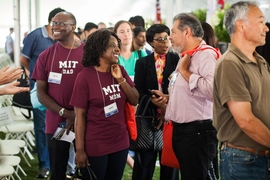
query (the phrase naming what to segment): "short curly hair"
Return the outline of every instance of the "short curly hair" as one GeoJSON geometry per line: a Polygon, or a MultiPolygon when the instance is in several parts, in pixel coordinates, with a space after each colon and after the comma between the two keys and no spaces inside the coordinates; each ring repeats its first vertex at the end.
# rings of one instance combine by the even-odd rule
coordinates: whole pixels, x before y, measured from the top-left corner
{"type": "Polygon", "coordinates": [[[170,34],[170,30],[166,25],[160,24],[153,24],[152,26],[147,29],[146,34],[146,39],[149,44],[152,42],[153,42],[153,41],[155,34],[163,33],[164,32],[168,34],[169,36],[170,34]]]}
{"type": "Polygon", "coordinates": [[[110,31],[106,29],[100,29],[95,32],[89,35],[86,42],[85,41],[84,52],[82,61],[82,65],[85,67],[92,66],[100,66],[99,59],[108,48],[108,45],[110,37],[112,36],[116,38],[118,42],[118,47],[120,50],[121,42],[121,41],[115,33],[110,31]]]}

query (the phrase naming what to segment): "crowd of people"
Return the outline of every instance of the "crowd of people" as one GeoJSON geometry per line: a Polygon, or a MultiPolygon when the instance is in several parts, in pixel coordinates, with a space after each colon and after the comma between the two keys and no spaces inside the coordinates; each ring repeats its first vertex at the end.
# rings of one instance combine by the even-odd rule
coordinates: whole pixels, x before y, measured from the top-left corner
{"type": "MultiPolygon", "coordinates": [[[[222,56],[217,47],[218,40],[212,27],[205,22],[200,22],[193,14],[179,13],[174,18],[172,28],[162,24],[155,24],[146,29],[143,18],[139,16],[132,17],[128,20],[120,20],[112,27],[107,28],[104,23],[95,24],[89,21],[83,30],[77,31],[76,19],[72,13],[58,7],[49,13],[48,24],[29,33],[25,39],[20,62],[28,72],[31,90],[36,82],[38,99],[46,108],[45,112],[34,108],[34,126],[39,164],[37,178],[46,178],[50,175],[50,180],[64,180],[75,172],[75,165],[81,169],[81,174],[87,179],[88,172],[86,166],[90,166],[98,180],[121,180],[126,163],[132,168],[132,180],[151,180],[154,174],[157,158],[161,159],[162,151],[129,151],[129,135],[126,127],[124,106],[127,101],[135,109],[145,95],[151,98],[150,104],[155,110],[155,117],[159,122],[158,128],[162,128],[163,123],[173,122],[172,147],[180,166],[180,170],[160,164],[160,180],[190,180],[223,179],[256,180],[270,179],[270,123],[268,119],[270,111],[270,94],[266,93],[270,86],[270,67],[266,60],[255,51],[256,47],[266,44],[266,34],[269,30],[264,15],[255,2],[241,1],[232,5],[225,14],[224,23],[231,40],[227,50],[222,56]],[[75,131],[75,140],[71,143],[53,138],[55,132],[64,122],[67,134],[71,131],[75,131]],[[150,90],[159,96],[152,95],[150,90]]],[[[0,94],[18,93],[29,89],[20,89],[14,83],[0,90],[0,94]]],[[[12,73],[5,68],[0,74],[14,77],[0,83],[8,83],[22,73],[19,69],[13,69],[12,73]]]]}

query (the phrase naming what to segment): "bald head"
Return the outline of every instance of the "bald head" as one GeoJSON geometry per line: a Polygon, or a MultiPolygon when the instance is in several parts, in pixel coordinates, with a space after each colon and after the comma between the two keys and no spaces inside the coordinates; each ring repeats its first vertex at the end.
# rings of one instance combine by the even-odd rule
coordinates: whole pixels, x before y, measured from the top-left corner
{"type": "Polygon", "coordinates": [[[60,12],[56,14],[54,18],[60,15],[60,16],[64,16],[68,18],[68,19],[72,24],[76,25],[76,20],[75,16],[71,13],[66,11],[62,12],[60,12]]]}
{"type": "Polygon", "coordinates": [[[71,40],[73,43],[74,36],[73,32],[75,31],[76,27],[76,20],[73,14],[69,12],[60,12],[55,15],[51,24],[52,30],[52,34],[54,39],[60,41],[67,41],[71,40]]]}

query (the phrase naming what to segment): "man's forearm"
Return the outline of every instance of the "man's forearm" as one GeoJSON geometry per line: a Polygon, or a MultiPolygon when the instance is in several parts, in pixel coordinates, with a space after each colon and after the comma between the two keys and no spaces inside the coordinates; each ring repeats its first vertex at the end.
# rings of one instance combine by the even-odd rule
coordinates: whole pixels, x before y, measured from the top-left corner
{"type": "Polygon", "coordinates": [[[242,127],[241,129],[252,139],[258,143],[269,148],[270,148],[270,140],[269,142],[270,136],[270,131],[260,120],[256,118],[257,119],[251,120],[251,121],[248,126],[242,127]]]}

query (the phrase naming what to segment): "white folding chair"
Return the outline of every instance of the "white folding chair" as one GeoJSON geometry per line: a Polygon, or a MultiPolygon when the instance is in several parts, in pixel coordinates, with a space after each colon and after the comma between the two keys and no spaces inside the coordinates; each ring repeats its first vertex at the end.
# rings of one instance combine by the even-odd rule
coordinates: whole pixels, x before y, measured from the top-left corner
{"type": "Polygon", "coordinates": [[[8,145],[4,145],[0,144],[1,149],[0,152],[0,156],[7,155],[15,155],[19,154],[20,150],[20,148],[16,146],[8,145]]]}
{"type": "MultiPolygon", "coordinates": [[[[16,155],[20,152],[20,148],[16,146],[12,146],[8,145],[2,146],[4,145],[0,144],[0,153],[1,165],[6,167],[2,167],[4,168],[9,168],[6,170],[9,172],[11,172],[7,170],[10,170],[11,169],[6,166],[11,166],[3,163],[2,162],[1,156],[7,155],[11,156],[16,155]]],[[[4,179],[8,179],[13,178],[11,179],[15,180],[13,176],[11,175],[14,173],[14,169],[11,165],[12,169],[13,169],[12,174],[5,174],[4,170],[2,173],[2,176],[0,172],[0,177],[4,178],[4,179]]],[[[1,167],[0,170],[1,172],[1,167]]],[[[1,178],[0,179],[1,180],[1,178]]]]}
{"type": "MultiPolygon", "coordinates": [[[[28,132],[32,130],[32,127],[29,125],[22,122],[18,123],[14,123],[14,121],[12,117],[12,111],[10,106],[6,106],[8,107],[1,107],[0,110],[0,131],[5,133],[6,134],[6,138],[4,139],[11,139],[24,140],[26,144],[24,147],[24,152],[26,152],[29,157],[31,160],[34,159],[34,158],[30,152],[27,147],[32,148],[28,141],[27,134],[28,132]]],[[[22,155],[30,168],[31,166],[29,162],[28,162],[23,153],[22,154],[22,155]]]]}
{"type": "MultiPolygon", "coordinates": [[[[22,115],[21,112],[25,110],[23,110],[21,109],[13,106],[12,103],[12,95],[4,95],[6,96],[2,96],[2,102],[3,102],[2,106],[10,106],[12,110],[12,114],[15,124],[18,123],[23,123],[23,125],[26,125],[32,127],[32,131],[27,132],[26,135],[28,142],[32,145],[28,148],[32,150],[32,146],[35,146],[34,139],[35,141],[35,137],[33,136],[34,132],[34,127],[33,120],[32,118],[28,119],[24,118],[26,117],[22,115]]],[[[33,117],[33,115],[31,112],[31,117],[33,117]]],[[[26,113],[25,111],[24,113],[26,113]]]]}
{"type": "MultiPolygon", "coordinates": [[[[16,146],[20,148],[20,153],[28,165],[30,167],[31,167],[30,163],[28,161],[25,156],[26,153],[29,157],[34,157],[33,156],[28,149],[24,140],[0,140],[0,145],[5,146],[7,145],[16,146]],[[23,148],[23,152],[22,150],[23,148]]],[[[32,159],[34,158],[30,158],[32,159]]]]}
{"type": "Polygon", "coordinates": [[[1,55],[0,53],[0,60],[1,58],[0,65],[0,69],[4,68],[5,66],[10,65],[10,68],[16,67],[16,64],[11,60],[10,56],[6,53],[2,53],[1,55]]]}
{"type": "Polygon", "coordinates": [[[15,169],[14,173],[17,177],[20,180],[21,180],[21,179],[19,175],[19,169],[23,174],[24,176],[28,176],[27,175],[20,165],[20,162],[21,160],[19,156],[0,156],[1,160],[1,163],[8,165],[10,165],[14,167],[15,169]]]}
{"type": "Polygon", "coordinates": [[[13,176],[12,175],[14,172],[14,168],[10,165],[6,165],[2,164],[1,166],[0,164],[0,180],[9,180],[10,178],[10,177],[14,180],[15,180],[13,176]]]}
{"type": "Polygon", "coordinates": [[[33,126],[34,125],[23,122],[14,122],[13,120],[13,122],[7,125],[0,127],[0,132],[2,132],[6,134],[5,139],[16,139],[20,140],[20,139],[25,141],[27,146],[30,150],[34,150],[33,149],[32,145],[35,145],[33,141],[31,132],[33,128],[33,126]]]}

